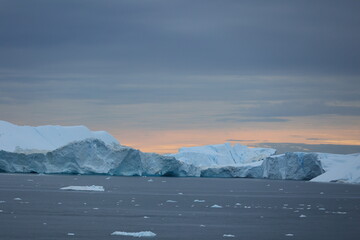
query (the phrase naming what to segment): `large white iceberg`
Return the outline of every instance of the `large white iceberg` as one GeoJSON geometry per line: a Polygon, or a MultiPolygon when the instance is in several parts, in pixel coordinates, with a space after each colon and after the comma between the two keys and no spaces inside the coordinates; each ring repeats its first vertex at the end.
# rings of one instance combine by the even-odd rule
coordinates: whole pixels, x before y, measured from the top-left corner
{"type": "Polygon", "coordinates": [[[89,138],[100,139],[105,143],[111,145],[119,145],[119,142],[115,138],[105,131],[92,131],[84,126],[50,126],[52,125],[35,127],[29,126],[18,126],[8,122],[0,120],[0,150],[11,152],[22,152],[26,153],[35,152],[42,152],[51,151],[66,145],[72,142],[84,140],[89,138]]]}
{"type": "Polygon", "coordinates": [[[276,149],[266,148],[248,148],[247,146],[236,144],[232,147],[230,143],[226,143],[224,144],[214,145],[210,145],[195,147],[186,147],[180,148],[178,153],[174,154],[169,154],[169,156],[172,156],[179,160],[184,162],[190,164],[200,167],[227,166],[235,166],[241,164],[245,164],[262,160],[276,153],[276,149]]]}
{"type": "Polygon", "coordinates": [[[290,152],[283,154],[269,157],[264,160],[262,164],[263,178],[276,179],[306,180],[312,179],[318,176],[324,172],[321,161],[319,160],[318,155],[314,153],[293,152],[290,152]]]}
{"type": "Polygon", "coordinates": [[[360,183],[360,153],[352,154],[338,154],[318,153],[319,160],[321,161],[323,168],[325,172],[322,174],[310,180],[312,181],[319,182],[333,182],[356,183],[360,183]]]}
{"type": "Polygon", "coordinates": [[[168,157],[153,153],[144,153],[138,150],[128,147],[122,146],[111,146],[98,139],[87,139],[79,142],[73,142],[65,146],[55,150],[44,153],[32,153],[28,154],[12,152],[0,151],[0,172],[6,172],[45,173],[87,174],[103,174],[123,176],[141,176],[145,175],[166,176],[200,176],[200,170],[193,166],[182,163],[173,157],[168,157]]]}
{"type": "Polygon", "coordinates": [[[318,160],[318,156],[313,153],[286,153],[284,154],[271,156],[261,161],[233,166],[214,167],[203,169],[201,172],[201,176],[206,177],[235,177],[256,178],[260,178],[290,180],[309,180],[323,173],[324,171],[321,166],[321,162],[318,160]]]}

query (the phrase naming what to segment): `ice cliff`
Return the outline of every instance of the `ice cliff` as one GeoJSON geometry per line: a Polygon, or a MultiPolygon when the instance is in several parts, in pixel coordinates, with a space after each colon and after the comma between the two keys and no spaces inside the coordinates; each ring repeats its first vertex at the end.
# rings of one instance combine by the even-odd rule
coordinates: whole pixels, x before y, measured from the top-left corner
{"type": "Polygon", "coordinates": [[[324,171],[319,160],[317,155],[313,153],[286,153],[286,154],[271,156],[261,161],[245,164],[231,166],[207,168],[201,171],[201,176],[206,177],[235,177],[256,178],[260,178],[290,180],[309,180],[322,174],[324,171]]]}
{"type": "Polygon", "coordinates": [[[78,142],[73,142],[65,146],[55,150],[44,153],[32,153],[28,154],[12,152],[0,151],[0,172],[25,173],[54,173],[77,174],[103,174],[125,176],[141,176],[145,175],[158,176],[176,176],[199,175],[199,170],[195,167],[184,164],[172,157],[168,157],[153,153],[144,153],[138,150],[128,147],[122,146],[111,146],[98,139],[88,139],[78,142]]]}
{"type": "Polygon", "coordinates": [[[317,154],[313,153],[289,152],[281,155],[272,156],[265,159],[262,164],[263,174],[263,178],[278,179],[304,180],[309,180],[320,175],[324,172],[322,165],[319,159],[317,154]]]}

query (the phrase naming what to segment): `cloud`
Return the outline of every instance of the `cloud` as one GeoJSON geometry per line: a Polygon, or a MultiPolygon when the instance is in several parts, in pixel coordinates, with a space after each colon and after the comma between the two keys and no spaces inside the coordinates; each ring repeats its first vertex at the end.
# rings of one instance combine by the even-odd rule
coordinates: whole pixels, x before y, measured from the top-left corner
{"type": "Polygon", "coordinates": [[[254,122],[286,122],[290,121],[288,119],[272,118],[220,118],[216,120],[220,122],[254,122]]]}
{"type": "Polygon", "coordinates": [[[306,140],[314,141],[325,140],[330,140],[326,138],[306,138],[306,140]]]}
{"type": "Polygon", "coordinates": [[[281,154],[281,153],[298,151],[303,152],[321,152],[339,154],[346,154],[359,153],[360,151],[360,145],[348,145],[326,144],[312,144],[292,143],[254,143],[256,144],[252,144],[249,146],[258,147],[266,147],[273,148],[277,149],[277,154],[281,154]]]}
{"type": "Polygon", "coordinates": [[[46,99],[87,99],[96,100],[105,104],[163,103],[170,102],[207,101],[222,101],[243,106],[251,105],[240,110],[254,117],[259,113],[271,115],[274,110],[277,114],[283,114],[283,109],[292,110],[291,115],[317,108],[322,108],[327,111],[334,109],[343,109],[347,106],[327,107],[322,102],[336,101],[341,102],[360,101],[360,95],[357,90],[360,86],[360,82],[355,78],[343,78],[339,83],[338,78],[330,77],[258,76],[226,75],[175,75],[159,74],[155,75],[137,74],[123,74],[118,75],[109,73],[105,75],[88,73],[80,74],[73,74],[56,72],[52,73],[36,73],[32,72],[22,74],[18,72],[0,72],[0,90],[1,96],[16,101],[34,101],[46,99]]]}
{"type": "Polygon", "coordinates": [[[283,101],[272,103],[270,102],[260,101],[252,106],[239,108],[239,112],[229,113],[219,117],[219,121],[228,121],[238,119],[238,121],[245,121],[249,120],[254,121],[284,121],[289,121],[285,118],[290,117],[302,117],[326,115],[351,116],[360,116],[360,106],[353,106],[333,105],[329,103],[321,102],[318,100],[310,101],[306,99],[301,100],[295,100],[283,101]],[[243,116],[248,117],[248,119],[242,119],[243,116]]]}
{"type": "Polygon", "coordinates": [[[257,140],[247,140],[233,139],[227,139],[224,141],[229,142],[253,142],[257,140]]]}
{"type": "Polygon", "coordinates": [[[95,124],[112,121],[112,126],[144,128],[194,128],[204,126],[211,128],[248,125],[252,122],[265,124],[292,122],[294,118],[331,115],[342,116],[359,116],[360,88],[360,34],[358,30],[360,2],[354,1],[324,3],[320,1],[309,3],[276,1],[272,2],[236,1],[221,2],[217,1],[116,1],[65,1],[56,2],[42,1],[2,1],[0,11],[0,111],[7,120],[16,122],[26,120],[35,124],[48,120],[52,122],[95,124]]]}
{"type": "Polygon", "coordinates": [[[359,74],[360,53],[358,24],[360,20],[358,15],[359,3],[355,1],[339,2],[334,1],[330,4],[311,3],[311,7],[306,3],[277,1],[270,4],[265,1],[260,4],[249,1],[231,1],[224,4],[217,1],[158,1],[150,4],[146,1],[91,1],[83,2],[63,1],[55,2],[39,1],[25,2],[3,1],[0,17],[0,28],[2,35],[0,42],[0,66],[5,69],[27,69],[68,71],[90,71],[131,73],[135,72],[181,74],[245,74],[261,73],[272,74],[287,73],[324,74],[359,74]]]}

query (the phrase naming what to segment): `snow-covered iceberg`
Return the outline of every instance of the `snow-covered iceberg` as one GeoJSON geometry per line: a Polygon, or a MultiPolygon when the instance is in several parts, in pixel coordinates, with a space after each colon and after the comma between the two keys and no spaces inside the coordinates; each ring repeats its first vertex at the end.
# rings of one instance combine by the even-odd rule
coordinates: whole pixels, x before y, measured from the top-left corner
{"type": "Polygon", "coordinates": [[[50,126],[52,125],[35,127],[29,126],[20,126],[4,121],[0,121],[0,150],[11,152],[21,152],[25,153],[38,152],[45,152],[54,150],[75,141],[81,141],[90,138],[99,139],[109,145],[119,145],[119,142],[115,138],[105,131],[92,131],[84,126],[50,126]]]}
{"type": "Polygon", "coordinates": [[[169,155],[174,157],[178,160],[201,168],[201,177],[232,177],[255,178],[281,179],[298,180],[309,180],[320,175],[324,172],[316,154],[312,153],[289,153],[278,155],[274,155],[277,149],[267,148],[248,148],[247,146],[236,144],[232,146],[228,143],[225,144],[194,147],[181,148],[178,153],[169,155]]]}
{"type": "Polygon", "coordinates": [[[310,180],[312,181],[319,182],[333,182],[356,183],[360,183],[360,153],[352,154],[338,154],[318,153],[319,160],[321,161],[323,168],[325,172],[322,174],[310,180]]]}
{"type": "Polygon", "coordinates": [[[120,145],[118,141],[112,136],[106,132],[102,131],[94,132],[83,126],[71,126],[67,127],[57,126],[41,126],[37,127],[23,126],[18,126],[4,121],[0,121],[0,172],[50,173],[79,174],[103,174],[127,176],[141,175],[174,176],[200,176],[200,169],[196,167],[177,160],[173,157],[160,155],[153,153],[144,153],[138,150],[128,147],[120,145]]]}
{"type": "Polygon", "coordinates": [[[0,151],[0,172],[44,173],[88,174],[105,174],[123,176],[142,176],[146,175],[157,176],[200,176],[200,170],[196,167],[181,162],[172,157],[168,157],[153,153],[144,153],[138,150],[128,147],[118,145],[116,146],[111,146],[98,139],[87,139],[79,142],[73,142],[65,146],[55,150],[44,153],[33,153],[27,154],[23,153],[0,151]]]}
{"type": "Polygon", "coordinates": [[[247,146],[236,144],[232,147],[230,143],[226,143],[224,144],[214,145],[210,145],[195,147],[186,147],[180,148],[178,153],[174,154],[169,154],[169,156],[172,156],[179,160],[184,162],[190,164],[200,167],[227,166],[235,166],[241,164],[245,164],[262,160],[276,153],[276,149],[266,148],[248,148],[247,146]]]}
{"type": "Polygon", "coordinates": [[[314,153],[290,152],[283,154],[269,157],[264,160],[262,164],[263,178],[276,179],[306,180],[309,180],[322,174],[324,171],[322,167],[322,164],[318,158],[318,155],[314,153]]]}
{"type": "Polygon", "coordinates": [[[255,178],[260,178],[290,180],[309,180],[322,174],[324,171],[321,166],[321,163],[318,159],[317,155],[313,153],[285,153],[287,154],[276,155],[268,157],[265,160],[261,161],[233,166],[213,167],[201,170],[201,176],[206,177],[232,177],[255,178]]]}
{"type": "Polygon", "coordinates": [[[360,153],[356,154],[340,154],[318,153],[290,152],[278,155],[274,155],[277,150],[270,148],[250,148],[237,144],[232,147],[229,143],[226,144],[181,148],[178,153],[169,155],[174,157],[180,161],[201,168],[200,176],[205,177],[236,177],[277,179],[298,180],[308,180],[322,182],[333,182],[360,183],[360,153]]]}

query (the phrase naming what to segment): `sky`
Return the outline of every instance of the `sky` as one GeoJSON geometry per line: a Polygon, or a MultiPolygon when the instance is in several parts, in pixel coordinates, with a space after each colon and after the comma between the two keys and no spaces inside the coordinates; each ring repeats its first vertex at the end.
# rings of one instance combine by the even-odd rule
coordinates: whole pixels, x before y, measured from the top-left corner
{"type": "Polygon", "coordinates": [[[360,0],[292,1],[214,1],[210,0],[172,1],[163,0],[85,1],[36,1],[0,0],[0,119],[21,125],[85,125],[93,130],[106,130],[123,144],[147,151],[162,153],[176,152],[179,147],[231,142],[243,144],[266,143],[286,143],[360,145],[360,0]]]}

